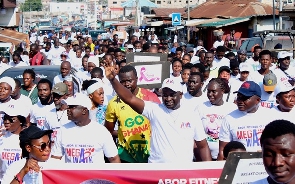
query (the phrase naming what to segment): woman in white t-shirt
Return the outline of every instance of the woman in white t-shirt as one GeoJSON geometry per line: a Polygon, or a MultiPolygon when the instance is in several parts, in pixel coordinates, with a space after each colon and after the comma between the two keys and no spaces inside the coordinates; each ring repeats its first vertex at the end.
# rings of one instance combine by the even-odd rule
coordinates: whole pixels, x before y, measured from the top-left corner
{"type": "Polygon", "coordinates": [[[0,145],[0,151],[2,156],[0,158],[0,164],[1,168],[0,173],[0,178],[1,180],[6,171],[9,165],[16,161],[20,160],[22,151],[19,146],[19,134],[23,129],[25,125],[26,127],[26,117],[27,117],[29,113],[23,110],[22,110],[20,106],[9,106],[9,107],[3,110],[4,114],[4,118],[3,116],[5,130],[6,130],[4,134],[1,138],[0,145]]]}
{"type": "Polygon", "coordinates": [[[207,96],[209,100],[198,106],[198,111],[200,115],[206,135],[207,135],[207,140],[211,153],[213,161],[214,160],[216,160],[218,155],[219,147],[219,132],[221,125],[222,121],[223,121],[225,116],[237,108],[234,104],[235,103],[230,103],[224,102],[223,97],[224,93],[226,93],[229,91],[229,87],[227,82],[225,79],[217,78],[213,78],[209,83],[207,89],[207,96]]]}
{"type": "Polygon", "coordinates": [[[51,147],[50,135],[54,131],[50,130],[42,130],[36,126],[32,125],[22,131],[21,130],[19,137],[20,147],[22,151],[22,155],[23,159],[17,161],[11,164],[6,171],[5,175],[3,176],[2,183],[24,183],[22,184],[42,183],[42,175],[40,174],[40,170],[50,163],[57,162],[53,164],[58,165],[59,161],[55,159],[50,159],[51,147]]]}

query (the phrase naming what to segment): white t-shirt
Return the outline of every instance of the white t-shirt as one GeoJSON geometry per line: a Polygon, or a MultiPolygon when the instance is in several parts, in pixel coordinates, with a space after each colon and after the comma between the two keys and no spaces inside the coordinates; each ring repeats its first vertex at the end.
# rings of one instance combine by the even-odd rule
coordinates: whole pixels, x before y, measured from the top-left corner
{"type": "Polygon", "coordinates": [[[46,120],[44,123],[44,129],[49,130],[49,129],[53,130],[53,133],[51,135],[51,140],[55,142],[56,141],[56,137],[58,133],[58,132],[62,126],[70,122],[70,120],[68,120],[67,111],[67,110],[60,111],[56,111],[56,108],[54,107],[45,114],[45,118],[46,120]]]}
{"type": "Polygon", "coordinates": [[[213,45],[213,48],[217,48],[219,46],[223,46],[224,45],[224,41],[223,40],[221,41],[216,40],[213,45]]]}
{"type": "Polygon", "coordinates": [[[81,70],[83,68],[82,65],[82,57],[80,58],[75,57],[71,58],[71,59],[70,63],[71,61],[71,66],[77,70],[81,70]]]}
{"type": "Polygon", "coordinates": [[[253,182],[250,183],[252,184],[269,184],[269,181],[268,183],[267,178],[266,178],[253,182]]]}
{"type": "Polygon", "coordinates": [[[21,110],[25,110],[28,116],[30,114],[33,104],[32,106],[32,102],[30,98],[22,94],[21,94],[19,99],[15,100],[16,102],[17,103],[22,105],[22,106],[26,105],[24,106],[26,107],[21,110]]]}
{"type": "Polygon", "coordinates": [[[82,127],[78,126],[73,122],[71,122],[65,125],[58,131],[57,140],[54,145],[52,149],[52,155],[57,156],[65,156],[65,163],[81,163],[79,164],[91,163],[100,164],[105,163],[104,159],[104,155],[109,158],[118,155],[118,151],[116,146],[110,133],[104,126],[92,120],[88,125],[82,127]]]}
{"type": "Polygon", "coordinates": [[[254,61],[254,60],[252,57],[248,59],[244,62],[249,65],[250,65],[251,70],[250,72],[249,70],[250,74],[254,72],[255,71],[259,70],[261,66],[260,67],[260,62],[258,61],[254,61]]]}
{"type": "MultiPolygon", "coordinates": [[[[5,175],[3,176],[2,183],[5,184],[9,183],[14,179],[15,175],[19,173],[20,171],[24,166],[26,162],[26,158],[21,159],[11,164],[6,171],[5,175]]],[[[61,162],[61,161],[57,159],[50,158],[46,161],[48,162],[38,162],[38,164],[41,168],[41,170],[46,168],[47,165],[56,165],[56,168],[58,168],[58,166],[61,162]]],[[[32,184],[33,182],[31,178],[29,173],[25,175],[23,179],[23,184],[32,184]]],[[[37,182],[40,184],[44,183],[43,182],[42,178],[42,174],[39,172],[37,176],[37,182]]]]}
{"type": "Polygon", "coordinates": [[[261,90],[261,103],[260,103],[262,107],[269,108],[271,108],[276,105],[276,96],[275,98],[274,93],[268,94],[270,93],[265,92],[263,85],[263,81],[264,75],[261,75],[258,71],[254,71],[252,77],[253,77],[252,80],[260,86],[261,90]]]}
{"type": "Polygon", "coordinates": [[[47,127],[48,121],[47,123],[46,115],[55,107],[54,103],[52,103],[49,105],[42,105],[40,101],[37,102],[37,103],[33,105],[30,115],[30,122],[32,123],[36,123],[36,124],[40,129],[45,130],[49,129],[49,127],[47,127]]]}
{"type": "Polygon", "coordinates": [[[277,106],[275,106],[269,110],[271,110],[271,118],[272,116],[273,120],[282,119],[287,120],[291,122],[295,123],[294,118],[295,110],[294,106],[290,112],[283,112],[279,110],[277,106]]]}
{"type": "Polygon", "coordinates": [[[187,92],[185,93],[184,94],[182,98],[182,105],[185,105],[187,107],[192,107],[190,108],[195,109],[200,105],[204,103],[204,102],[208,100],[207,95],[203,93],[202,94],[202,95],[198,97],[194,97],[187,92]]]}
{"type": "Polygon", "coordinates": [[[209,100],[198,106],[198,111],[200,115],[203,124],[204,130],[207,135],[207,140],[211,153],[211,155],[213,159],[217,159],[218,154],[219,150],[219,133],[221,125],[226,115],[227,115],[231,112],[237,109],[236,105],[232,103],[226,103],[226,102],[222,105],[220,106],[212,105],[209,100]]]}
{"type": "Polygon", "coordinates": [[[182,106],[175,110],[168,109],[164,104],[158,104],[146,101],[145,102],[144,110],[142,114],[147,117],[150,121],[152,131],[151,136],[150,151],[150,155],[148,161],[151,163],[187,163],[192,162],[193,158],[193,150],[194,140],[199,141],[204,140],[206,137],[204,130],[201,128],[202,126],[199,115],[192,110],[190,110],[184,106],[182,106]]]}
{"type": "Polygon", "coordinates": [[[49,51],[44,50],[46,49],[41,49],[40,52],[44,53],[44,54],[48,59],[48,54],[50,53],[50,49],[49,51]]]}
{"type": "Polygon", "coordinates": [[[53,47],[53,49],[52,47],[48,54],[48,58],[47,59],[51,60],[51,65],[60,65],[61,63],[61,58],[60,56],[62,52],[66,51],[64,47],[59,46],[58,48],[53,47]]]}
{"type": "Polygon", "coordinates": [[[254,113],[248,113],[236,110],[227,115],[222,123],[221,128],[219,134],[219,140],[224,142],[237,141],[243,143],[247,151],[252,152],[261,151],[260,141],[260,137],[264,128],[267,124],[271,122],[271,119],[269,115],[271,113],[270,109],[266,108],[260,108],[254,113]]]}
{"type": "Polygon", "coordinates": [[[286,73],[292,78],[295,80],[295,68],[290,66],[288,69],[283,72],[280,68],[275,69],[274,72],[277,78],[277,81],[280,82],[285,80],[289,80],[289,79],[286,74],[286,73]]]}
{"type": "Polygon", "coordinates": [[[0,160],[1,167],[0,174],[0,180],[2,179],[9,165],[16,161],[20,160],[21,158],[22,151],[19,145],[19,135],[13,134],[9,132],[6,132],[6,133],[3,137],[0,147],[0,151],[1,155],[0,160]]]}
{"type": "Polygon", "coordinates": [[[24,66],[28,66],[25,62],[21,61],[17,64],[16,64],[12,61],[10,61],[9,64],[11,67],[17,67],[24,66]]]}

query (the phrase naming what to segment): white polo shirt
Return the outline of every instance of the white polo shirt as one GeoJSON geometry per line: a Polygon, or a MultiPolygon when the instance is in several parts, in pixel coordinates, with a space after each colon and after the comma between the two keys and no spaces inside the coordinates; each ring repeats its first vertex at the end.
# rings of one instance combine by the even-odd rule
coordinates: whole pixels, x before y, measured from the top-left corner
{"type": "Polygon", "coordinates": [[[145,101],[144,110],[142,114],[147,117],[150,121],[152,131],[151,138],[151,142],[150,155],[148,161],[151,163],[187,163],[193,161],[193,152],[194,140],[199,141],[204,140],[206,137],[199,115],[192,110],[189,109],[184,105],[179,108],[175,110],[168,109],[164,104],[158,104],[151,102],[145,101]]]}

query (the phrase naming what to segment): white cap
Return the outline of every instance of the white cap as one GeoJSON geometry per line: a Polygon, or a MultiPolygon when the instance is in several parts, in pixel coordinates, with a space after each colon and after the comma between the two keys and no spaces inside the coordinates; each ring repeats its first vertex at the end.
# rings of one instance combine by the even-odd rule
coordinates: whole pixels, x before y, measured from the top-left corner
{"type": "Polygon", "coordinates": [[[9,116],[16,116],[20,115],[24,117],[27,117],[29,115],[29,111],[28,111],[19,104],[18,105],[15,103],[13,104],[11,104],[6,108],[1,111],[3,112],[9,116]]]}
{"type": "Polygon", "coordinates": [[[241,72],[247,71],[250,72],[251,69],[249,64],[243,63],[242,62],[239,66],[240,73],[241,72]]]}
{"type": "Polygon", "coordinates": [[[85,95],[81,93],[76,93],[74,96],[70,97],[65,100],[62,100],[61,103],[69,106],[72,105],[79,105],[84,107],[88,109],[89,110],[91,109],[92,105],[92,103],[88,96],[85,95]]]}
{"type": "Polygon", "coordinates": [[[283,59],[287,57],[291,57],[292,55],[292,54],[286,51],[282,51],[280,52],[279,52],[277,57],[279,58],[277,59],[283,59]]]}
{"type": "Polygon", "coordinates": [[[128,44],[130,45],[127,45],[128,50],[129,49],[133,49],[134,48],[132,44],[128,44]]]}
{"type": "Polygon", "coordinates": [[[274,92],[274,96],[276,96],[280,93],[283,92],[287,92],[292,90],[293,88],[294,90],[294,86],[291,85],[288,81],[289,80],[285,80],[280,82],[276,85],[274,92]]]}
{"type": "Polygon", "coordinates": [[[88,59],[88,63],[94,63],[96,67],[99,67],[99,62],[98,58],[94,56],[90,56],[88,59]]]}
{"type": "Polygon", "coordinates": [[[164,88],[168,88],[176,92],[179,91],[179,92],[183,92],[183,88],[180,82],[175,80],[176,79],[170,78],[168,78],[164,80],[162,84],[162,89],[164,88]]]}
{"type": "Polygon", "coordinates": [[[13,92],[14,90],[16,85],[14,79],[10,77],[3,77],[0,79],[0,83],[4,82],[10,85],[12,89],[13,92]]]}

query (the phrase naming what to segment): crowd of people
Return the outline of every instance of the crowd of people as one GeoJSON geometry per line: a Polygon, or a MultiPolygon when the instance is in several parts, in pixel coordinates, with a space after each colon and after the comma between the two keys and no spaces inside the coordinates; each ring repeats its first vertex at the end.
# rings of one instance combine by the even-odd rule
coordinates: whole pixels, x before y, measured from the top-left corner
{"type": "Polygon", "coordinates": [[[212,50],[204,48],[203,41],[199,39],[193,48],[174,42],[171,49],[163,40],[155,42],[155,34],[148,38],[132,35],[128,41],[120,43],[116,34],[109,40],[94,40],[88,36],[77,36],[65,43],[60,41],[70,36],[62,31],[31,43],[29,53],[22,47],[12,48],[12,61],[1,60],[1,69],[31,65],[60,65],[60,74],[54,77],[53,81],[46,79],[36,80],[36,75],[33,69],[23,70],[23,81],[6,76],[0,78],[0,121],[2,128],[0,143],[0,178],[3,183],[33,183],[33,180],[40,180],[38,173],[45,162],[85,164],[122,163],[183,163],[225,160],[232,151],[262,152],[265,165],[270,177],[260,183],[286,182],[293,179],[295,174],[292,167],[295,149],[291,146],[295,140],[295,125],[289,122],[294,122],[295,82],[295,69],[290,63],[292,55],[284,50],[275,54],[258,46],[253,47],[253,56],[248,58],[245,50],[239,50],[236,55],[221,45],[212,50]],[[161,88],[153,89],[145,89],[137,86],[138,78],[136,69],[125,61],[128,52],[143,52],[167,54],[167,62],[171,62],[169,78],[163,80],[161,88]]]}

